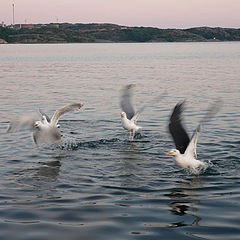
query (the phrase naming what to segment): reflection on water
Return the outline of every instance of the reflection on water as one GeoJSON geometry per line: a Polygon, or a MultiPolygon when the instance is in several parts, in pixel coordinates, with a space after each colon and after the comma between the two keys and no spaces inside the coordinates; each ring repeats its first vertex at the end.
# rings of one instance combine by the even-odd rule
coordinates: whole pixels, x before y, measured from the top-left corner
{"type": "Polygon", "coordinates": [[[37,172],[34,174],[34,178],[38,180],[49,182],[54,182],[56,181],[60,171],[61,164],[59,160],[43,163],[40,163],[45,165],[43,166],[42,166],[35,170],[37,172]]]}
{"type": "Polygon", "coordinates": [[[199,199],[199,197],[198,190],[204,188],[204,186],[201,182],[199,177],[196,177],[185,180],[182,180],[178,181],[175,188],[168,194],[166,194],[171,200],[170,204],[169,205],[171,208],[171,212],[176,215],[181,216],[183,217],[183,220],[178,222],[173,223],[168,226],[172,227],[193,226],[200,226],[201,216],[200,218],[197,214],[198,210],[198,205],[202,204],[201,203],[199,199]],[[189,215],[193,217],[194,217],[194,221],[190,223],[186,223],[185,219],[184,221],[184,215],[189,215]]]}
{"type": "Polygon", "coordinates": [[[53,182],[57,181],[57,178],[59,174],[62,163],[60,162],[64,161],[64,160],[66,156],[66,152],[60,149],[54,145],[50,147],[45,146],[35,149],[38,151],[44,154],[44,161],[41,160],[41,161],[37,164],[41,166],[35,168],[34,178],[40,181],[53,182]]]}

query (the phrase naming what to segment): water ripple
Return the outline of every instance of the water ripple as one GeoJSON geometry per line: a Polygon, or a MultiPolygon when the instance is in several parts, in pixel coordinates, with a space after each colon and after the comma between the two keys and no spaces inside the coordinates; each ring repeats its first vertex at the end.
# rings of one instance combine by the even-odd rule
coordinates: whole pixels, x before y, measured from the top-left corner
{"type": "Polygon", "coordinates": [[[25,240],[42,239],[96,239],[100,240],[113,239],[121,240],[134,239],[176,239],[180,240],[207,239],[239,239],[240,233],[239,227],[240,221],[238,212],[240,199],[239,186],[240,181],[239,134],[239,60],[235,53],[240,51],[240,43],[175,43],[157,44],[123,44],[11,45],[1,46],[0,69],[1,97],[0,116],[0,239],[16,239],[25,240]],[[190,135],[201,120],[210,103],[220,96],[224,103],[219,113],[214,119],[203,126],[198,143],[198,158],[208,164],[207,169],[197,173],[178,168],[171,157],[166,156],[166,152],[175,146],[167,130],[168,120],[171,110],[178,101],[187,98],[187,107],[184,113],[184,123],[190,135]],[[33,114],[39,107],[51,116],[58,107],[76,101],[84,102],[85,111],[63,115],[59,122],[63,136],[63,144],[59,146],[48,146],[36,147],[32,141],[32,132],[6,133],[9,121],[22,114],[33,114]],[[167,88],[168,95],[158,103],[146,108],[139,119],[139,123],[143,128],[132,142],[128,140],[128,132],[123,130],[120,123],[119,92],[122,86],[130,82],[136,84],[135,102],[137,110],[167,88]],[[36,89],[36,82],[40,83],[36,89]]]}

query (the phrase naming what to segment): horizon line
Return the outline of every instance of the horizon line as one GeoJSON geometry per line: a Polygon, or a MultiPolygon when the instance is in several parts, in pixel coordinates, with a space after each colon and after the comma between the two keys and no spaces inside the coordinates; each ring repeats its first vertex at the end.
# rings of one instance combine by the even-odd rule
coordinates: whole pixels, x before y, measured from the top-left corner
{"type": "Polygon", "coordinates": [[[57,22],[39,23],[23,23],[5,24],[3,21],[1,25],[0,23],[0,27],[2,25],[8,26],[21,25],[43,25],[56,24],[54,25],[61,24],[73,24],[71,25],[79,24],[83,24],[87,25],[92,24],[99,24],[103,25],[104,24],[117,25],[117,26],[133,28],[138,27],[150,28],[165,29],[183,29],[200,28],[227,28],[236,29],[240,29],[240,27],[231,27],[213,26],[203,25],[199,26],[183,27],[184,28],[176,27],[164,27],[152,26],[134,25],[133,26],[117,24],[118,23],[104,22],[86,22],[88,23],[80,22],[57,22]]]}

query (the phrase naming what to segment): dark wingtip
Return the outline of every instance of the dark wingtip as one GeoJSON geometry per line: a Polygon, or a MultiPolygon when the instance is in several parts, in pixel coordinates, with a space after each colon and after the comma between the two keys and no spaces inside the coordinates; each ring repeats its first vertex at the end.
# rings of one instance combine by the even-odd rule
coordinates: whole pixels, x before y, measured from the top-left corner
{"type": "Polygon", "coordinates": [[[124,86],[123,86],[122,90],[125,91],[132,89],[137,85],[133,84],[129,84],[124,86]]]}
{"type": "Polygon", "coordinates": [[[12,128],[12,126],[10,125],[7,130],[6,132],[8,133],[11,132],[12,128]]]}
{"type": "Polygon", "coordinates": [[[178,107],[182,109],[182,111],[185,106],[186,102],[186,100],[181,100],[183,101],[179,101],[176,105],[176,107],[178,107]]]}
{"type": "Polygon", "coordinates": [[[130,84],[126,85],[126,88],[129,89],[135,87],[135,84],[130,84]]]}
{"type": "Polygon", "coordinates": [[[172,114],[170,118],[170,122],[173,121],[179,120],[181,115],[185,108],[185,104],[186,100],[185,100],[178,102],[174,108],[172,114]]]}
{"type": "Polygon", "coordinates": [[[201,128],[201,127],[200,123],[196,129],[196,132],[200,132],[201,128]]]}

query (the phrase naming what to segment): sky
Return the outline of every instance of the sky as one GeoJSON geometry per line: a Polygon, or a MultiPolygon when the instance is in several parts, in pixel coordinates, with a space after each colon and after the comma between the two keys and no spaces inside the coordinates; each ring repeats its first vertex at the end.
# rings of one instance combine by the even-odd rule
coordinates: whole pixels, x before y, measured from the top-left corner
{"type": "Polygon", "coordinates": [[[15,23],[48,23],[52,22],[87,23],[110,23],[128,26],[148,26],[162,28],[186,28],[203,26],[216,27],[225,27],[240,28],[240,0],[13,0],[0,0],[0,22],[4,21],[7,25],[12,23],[12,5],[14,2],[15,10],[15,23]]]}

